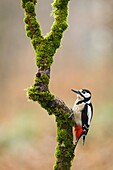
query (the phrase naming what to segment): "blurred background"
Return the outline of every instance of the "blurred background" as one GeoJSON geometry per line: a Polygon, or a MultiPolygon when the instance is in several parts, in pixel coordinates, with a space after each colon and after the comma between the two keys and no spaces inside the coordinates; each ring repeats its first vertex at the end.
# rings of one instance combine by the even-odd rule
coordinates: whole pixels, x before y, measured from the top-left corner
{"type": "MultiPolygon", "coordinates": [[[[54,56],[54,62],[52,66],[51,73],[50,90],[57,96],[64,100],[67,105],[71,108],[76,97],[71,91],[72,88],[77,89],[86,88],[91,90],[92,94],[92,100],[94,107],[94,115],[84,148],[81,143],[79,143],[75,153],[75,158],[73,162],[72,170],[113,170],[113,164],[112,162],[113,158],[113,0],[87,0],[77,1],[71,0],[69,7],[69,26],[64,35],[61,47],[54,56]]],[[[55,160],[56,134],[55,121],[54,116],[48,116],[47,112],[41,108],[39,104],[28,101],[25,89],[33,84],[34,77],[37,70],[35,63],[35,54],[29,39],[26,37],[24,23],[23,21],[24,15],[20,0],[11,0],[9,1],[5,0],[0,2],[0,170],[51,170],[55,160]]],[[[51,6],[52,0],[39,0],[37,7],[37,15],[41,23],[42,31],[44,35],[49,32],[54,18],[50,14],[52,9],[51,6]]]]}

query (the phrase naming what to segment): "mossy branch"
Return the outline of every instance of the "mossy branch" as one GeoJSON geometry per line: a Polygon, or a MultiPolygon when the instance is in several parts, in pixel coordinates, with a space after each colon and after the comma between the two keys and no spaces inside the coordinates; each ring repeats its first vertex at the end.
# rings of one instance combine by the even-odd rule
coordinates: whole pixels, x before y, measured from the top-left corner
{"type": "Polygon", "coordinates": [[[73,121],[69,120],[68,117],[71,111],[65,104],[62,100],[56,97],[51,93],[49,89],[50,71],[51,65],[53,62],[53,57],[56,52],[56,51],[60,46],[61,40],[64,32],[68,26],[67,22],[68,10],[68,6],[69,0],[54,0],[53,5],[52,3],[53,8],[54,22],[51,28],[51,31],[44,37],[42,34],[40,25],[38,20],[36,17],[35,7],[37,3],[37,0],[22,0],[22,7],[24,8],[25,14],[25,19],[24,19],[26,26],[26,33],[28,37],[30,37],[32,45],[33,45],[36,55],[36,64],[38,68],[38,72],[36,74],[34,85],[33,85],[29,88],[28,89],[28,97],[32,100],[38,102],[41,106],[47,110],[49,115],[54,114],[56,118],[57,126],[57,138],[56,159],[56,163],[54,167],[54,170],[70,170],[72,159],[73,161],[74,153],[73,136],[72,131],[73,121]]]}

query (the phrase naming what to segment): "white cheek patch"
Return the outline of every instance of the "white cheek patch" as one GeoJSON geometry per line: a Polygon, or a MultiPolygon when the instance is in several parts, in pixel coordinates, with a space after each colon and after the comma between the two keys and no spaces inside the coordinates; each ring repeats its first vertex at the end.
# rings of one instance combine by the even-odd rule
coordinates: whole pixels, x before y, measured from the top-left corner
{"type": "Polygon", "coordinates": [[[89,93],[85,93],[84,96],[85,98],[89,98],[91,95],[89,93]]]}

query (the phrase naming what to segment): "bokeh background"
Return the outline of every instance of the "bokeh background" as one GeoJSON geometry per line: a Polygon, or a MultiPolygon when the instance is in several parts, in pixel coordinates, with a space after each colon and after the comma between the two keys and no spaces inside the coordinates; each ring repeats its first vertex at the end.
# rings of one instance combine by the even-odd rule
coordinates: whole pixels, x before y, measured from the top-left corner
{"type": "MultiPolygon", "coordinates": [[[[71,0],[69,7],[69,26],[66,32],[65,32],[61,47],[57,52],[54,58],[54,62],[52,66],[50,86],[51,91],[57,96],[63,99],[68,106],[72,108],[76,96],[71,91],[72,87],[76,89],[87,88],[92,91],[92,100],[94,107],[94,115],[85,146],[82,146],[81,142],[79,143],[75,153],[75,158],[73,162],[72,170],[112,170],[113,168],[113,0],[87,0],[77,1],[71,0]]],[[[0,3],[0,170],[51,170],[55,160],[56,135],[55,122],[54,116],[48,116],[47,112],[41,108],[39,104],[27,101],[26,92],[25,89],[33,84],[34,75],[37,71],[35,63],[35,55],[30,40],[26,37],[23,19],[24,15],[20,0],[14,1],[16,0],[1,0],[0,3]]],[[[40,21],[42,29],[44,35],[49,32],[54,18],[50,16],[52,0],[39,0],[37,7],[37,15],[40,21]]]]}

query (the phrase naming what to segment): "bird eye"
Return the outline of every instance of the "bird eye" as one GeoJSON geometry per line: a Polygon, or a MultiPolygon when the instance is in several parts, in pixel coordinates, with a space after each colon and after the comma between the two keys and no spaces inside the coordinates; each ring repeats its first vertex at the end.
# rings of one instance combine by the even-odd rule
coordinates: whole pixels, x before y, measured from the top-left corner
{"type": "Polygon", "coordinates": [[[84,94],[87,92],[83,91],[81,92],[84,94]]]}

